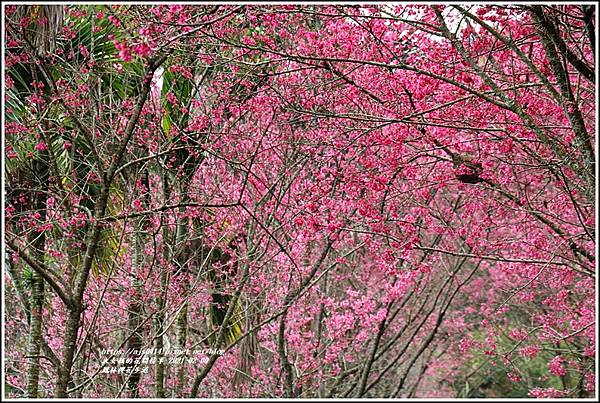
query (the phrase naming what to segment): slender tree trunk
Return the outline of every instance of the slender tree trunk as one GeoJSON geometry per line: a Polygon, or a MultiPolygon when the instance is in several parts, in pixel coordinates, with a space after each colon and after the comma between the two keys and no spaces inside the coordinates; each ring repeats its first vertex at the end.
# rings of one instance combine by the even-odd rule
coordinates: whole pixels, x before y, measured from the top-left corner
{"type": "MultiPolygon", "coordinates": [[[[188,319],[188,305],[186,300],[188,295],[188,284],[184,284],[184,305],[178,314],[176,321],[176,348],[182,350],[186,350],[188,319]]],[[[186,236],[188,235],[187,218],[181,218],[186,211],[182,207],[179,211],[180,216],[178,220],[176,238],[176,243],[177,247],[181,247],[185,242],[186,236]]],[[[176,386],[175,395],[179,397],[183,397],[183,391],[185,384],[186,373],[184,364],[177,364],[176,379],[176,386]]],[[[189,267],[184,267],[189,265],[189,261],[186,260],[190,257],[188,253],[177,253],[176,257],[178,269],[188,271],[189,267]]],[[[182,202],[185,203],[188,199],[188,194],[183,185],[180,184],[180,191],[182,195],[182,202]]],[[[180,359],[180,354],[175,358],[180,359]]]]}
{"type": "MultiPolygon", "coordinates": [[[[80,359],[76,361],[76,368],[74,378],[75,385],[81,385],[84,381],[84,369],[85,361],[89,359],[90,350],[88,344],[88,354],[86,358],[85,354],[82,350],[80,356],[81,355],[80,359]]],[[[73,398],[79,399],[83,397],[82,393],[84,388],[79,388],[73,392],[73,398]]],[[[85,345],[80,348],[85,350],[85,345]]]]}
{"type": "Polygon", "coordinates": [[[139,351],[142,347],[143,333],[140,327],[142,312],[142,302],[140,301],[141,285],[139,279],[134,279],[133,284],[134,292],[129,302],[128,310],[127,333],[128,339],[127,346],[127,350],[131,352],[128,358],[134,361],[126,366],[131,372],[127,378],[127,389],[131,398],[137,398],[139,394],[140,364],[135,362],[141,358],[139,351]]]}
{"type": "Polygon", "coordinates": [[[65,324],[65,334],[62,355],[63,353],[62,360],[58,373],[58,378],[55,389],[55,397],[62,398],[68,397],[67,391],[68,385],[71,379],[71,371],[73,364],[73,360],[75,352],[80,321],[80,315],[82,311],[81,305],[68,310],[67,317],[65,324]]]}
{"type": "MultiPolygon", "coordinates": [[[[289,361],[286,347],[285,332],[286,321],[287,315],[287,308],[282,315],[280,319],[278,335],[278,351],[280,358],[280,364],[282,369],[284,373],[284,397],[286,398],[295,397],[294,380],[294,376],[293,372],[292,367],[289,361]]],[[[286,303],[288,302],[286,297],[286,303]]]]}
{"type": "MultiPolygon", "coordinates": [[[[157,398],[165,398],[165,393],[164,389],[165,381],[165,365],[163,360],[165,357],[163,353],[164,345],[163,336],[165,321],[166,297],[168,286],[168,269],[163,267],[161,274],[160,287],[160,294],[157,301],[158,309],[156,323],[156,334],[157,334],[155,346],[157,352],[156,356],[155,377],[156,381],[155,386],[155,393],[157,398]]],[[[164,243],[167,239],[168,231],[166,225],[163,229],[163,233],[164,262],[168,262],[169,255],[167,246],[164,243]]]]}
{"type": "MultiPolygon", "coordinates": [[[[128,308],[127,333],[127,349],[130,353],[129,359],[132,361],[127,365],[129,372],[127,379],[127,388],[130,398],[135,398],[139,397],[139,386],[141,365],[140,361],[142,357],[140,351],[143,345],[143,330],[141,326],[142,321],[143,309],[142,293],[144,289],[144,285],[141,279],[143,275],[146,262],[145,251],[145,245],[146,241],[145,230],[149,222],[146,217],[141,217],[136,220],[133,236],[134,249],[131,269],[133,292],[130,296],[128,308]]],[[[146,168],[142,173],[143,194],[142,199],[143,208],[149,208],[151,203],[150,196],[150,190],[149,173],[146,168]]]]}
{"type": "MultiPolygon", "coordinates": [[[[165,393],[164,389],[165,381],[165,366],[163,361],[164,357],[163,351],[164,347],[163,337],[165,318],[165,314],[168,284],[168,267],[163,266],[161,271],[160,288],[160,293],[157,299],[158,309],[156,323],[156,338],[155,347],[157,351],[156,357],[155,376],[156,381],[155,386],[155,393],[157,398],[165,398],[165,393]]],[[[163,237],[163,261],[166,265],[170,260],[171,253],[169,247],[170,232],[167,225],[163,225],[162,231],[163,237]]],[[[163,199],[168,201],[170,194],[169,181],[167,175],[163,173],[163,199]]]]}
{"type": "Polygon", "coordinates": [[[365,363],[361,376],[360,380],[359,389],[356,397],[360,398],[365,394],[368,380],[380,343],[382,337],[386,329],[386,326],[391,307],[392,307],[393,301],[388,304],[386,311],[386,315],[381,321],[378,327],[378,331],[374,340],[370,351],[369,356],[365,363]]]}
{"type": "MultiPolygon", "coordinates": [[[[325,317],[326,311],[325,304],[321,302],[320,309],[318,315],[316,319],[316,338],[317,344],[315,349],[313,352],[313,358],[317,358],[321,350],[321,346],[323,337],[323,324],[325,317]]],[[[322,398],[325,397],[326,389],[326,382],[321,382],[318,388],[317,395],[318,398],[322,398]]],[[[326,273],[323,279],[323,288],[326,295],[328,295],[328,273],[326,273]]]]}
{"type": "Polygon", "coordinates": [[[44,296],[44,283],[42,278],[34,271],[33,277],[30,302],[31,312],[31,317],[27,353],[28,358],[27,375],[27,398],[38,398],[38,392],[40,365],[39,360],[42,333],[42,315],[44,296]]]}
{"type": "Polygon", "coordinates": [[[162,360],[164,357],[163,350],[164,348],[163,337],[165,314],[166,297],[167,281],[167,272],[164,268],[161,277],[161,294],[157,301],[159,308],[156,321],[156,333],[158,337],[156,338],[155,347],[157,351],[156,358],[157,360],[155,368],[155,377],[156,381],[155,386],[155,393],[157,398],[164,398],[165,396],[164,388],[165,380],[165,366],[162,360]]]}
{"type": "MultiPolygon", "coordinates": [[[[188,320],[188,305],[186,301],[177,318],[177,349],[184,350],[186,349],[188,320]]],[[[181,363],[177,362],[177,377],[176,396],[183,397],[186,379],[185,362],[181,363]]],[[[177,355],[177,359],[183,358],[185,361],[185,354],[177,355]]]]}
{"type": "MultiPolygon", "coordinates": [[[[32,278],[30,300],[30,327],[27,350],[28,361],[27,368],[27,397],[32,398],[38,398],[39,379],[40,369],[40,353],[42,341],[43,306],[44,300],[44,281],[37,271],[33,271],[32,278]]],[[[43,261],[46,237],[44,232],[34,231],[31,235],[31,240],[34,252],[40,261],[43,261]]],[[[34,161],[34,168],[36,172],[36,176],[41,179],[40,188],[47,186],[49,173],[47,163],[42,159],[45,159],[45,152],[41,156],[42,160],[38,160],[34,161]]],[[[41,215],[40,219],[42,222],[46,220],[46,209],[45,194],[37,191],[34,196],[34,207],[41,215]]]]}

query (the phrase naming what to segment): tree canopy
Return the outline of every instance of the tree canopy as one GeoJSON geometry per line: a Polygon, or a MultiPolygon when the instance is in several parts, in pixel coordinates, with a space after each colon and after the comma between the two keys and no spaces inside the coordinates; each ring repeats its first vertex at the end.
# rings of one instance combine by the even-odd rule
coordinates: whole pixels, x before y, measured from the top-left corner
{"type": "Polygon", "coordinates": [[[5,397],[164,398],[315,397],[595,397],[596,185],[596,5],[405,5],[308,4],[4,5],[4,248],[5,397]]]}

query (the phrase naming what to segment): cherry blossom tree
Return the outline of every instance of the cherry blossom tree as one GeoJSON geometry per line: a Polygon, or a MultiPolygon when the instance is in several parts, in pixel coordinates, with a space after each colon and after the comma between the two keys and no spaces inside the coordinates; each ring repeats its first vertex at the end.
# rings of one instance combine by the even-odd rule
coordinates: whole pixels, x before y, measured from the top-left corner
{"type": "Polygon", "coordinates": [[[595,7],[591,5],[171,5],[129,5],[5,6],[5,263],[6,393],[8,397],[203,397],[593,397],[595,393],[595,123],[595,7]]]}

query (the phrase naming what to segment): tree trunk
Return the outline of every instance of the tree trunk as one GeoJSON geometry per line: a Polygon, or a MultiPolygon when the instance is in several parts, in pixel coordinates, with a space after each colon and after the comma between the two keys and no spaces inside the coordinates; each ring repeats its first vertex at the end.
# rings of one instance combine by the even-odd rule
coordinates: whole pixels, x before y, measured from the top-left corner
{"type": "Polygon", "coordinates": [[[160,361],[164,358],[163,350],[164,346],[162,334],[164,330],[165,312],[167,281],[167,273],[164,268],[161,274],[161,294],[158,299],[157,303],[159,307],[156,322],[156,333],[158,337],[156,338],[155,347],[157,352],[156,357],[157,360],[155,370],[155,377],[156,381],[155,386],[155,393],[157,398],[164,398],[165,396],[164,388],[165,378],[165,367],[164,362],[160,361]]]}
{"type": "Polygon", "coordinates": [[[127,374],[127,388],[130,398],[137,398],[139,394],[140,368],[140,363],[135,361],[141,359],[140,351],[142,347],[143,333],[140,327],[143,306],[140,300],[141,284],[138,279],[134,279],[133,284],[134,292],[130,299],[128,309],[127,332],[128,341],[127,344],[127,351],[130,351],[129,358],[134,361],[130,363],[125,367],[131,372],[127,374]]]}
{"type": "MultiPolygon", "coordinates": [[[[44,282],[41,276],[36,271],[32,271],[32,276],[30,300],[30,329],[27,350],[28,361],[27,368],[27,397],[37,399],[38,395],[40,364],[40,352],[42,341],[42,332],[44,292],[44,282]]],[[[46,237],[44,232],[34,231],[31,235],[31,240],[34,252],[40,261],[44,261],[44,253],[46,237]]],[[[40,188],[47,186],[49,173],[47,163],[44,161],[45,157],[45,153],[41,153],[42,160],[37,160],[33,163],[36,176],[41,180],[40,188]]],[[[47,216],[46,207],[45,194],[37,191],[34,195],[34,206],[35,210],[41,212],[40,222],[44,222],[47,216]]]]}
{"type": "MultiPolygon", "coordinates": [[[[182,350],[186,349],[187,336],[188,316],[188,305],[186,301],[185,304],[178,315],[177,320],[177,339],[176,348],[182,350]]],[[[183,397],[184,390],[186,374],[185,367],[185,363],[179,363],[177,360],[177,376],[176,395],[179,397],[183,397]]],[[[177,359],[183,358],[185,361],[185,354],[177,355],[177,359]]]]}
{"type": "Polygon", "coordinates": [[[64,398],[68,397],[67,389],[68,385],[71,380],[71,371],[73,364],[73,360],[75,352],[80,321],[80,315],[82,311],[81,306],[77,306],[68,310],[65,326],[65,333],[63,349],[62,353],[63,355],[58,374],[58,378],[55,389],[55,397],[60,398],[64,398]]]}
{"type": "Polygon", "coordinates": [[[38,398],[39,373],[40,369],[39,360],[42,335],[42,314],[44,298],[44,284],[43,280],[38,273],[34,272],[33,277],[30,302],[31,314],[30,327],[27,352],[28,359],[27,372],[27,398],[38,398]]]}
{"type": "MultiPolygon", "coordinates": [[[[178,314],[176,321],[176,348],[182,350],[186,350],[188,319],[188,307],[187,300],[189,283],[183,285],[184,289],[183,302],[184,305],[178,314]]],[[[183,389],[185,386],[185,364],[176,364],[176,380],[175,395],[178,397],[183,397],[183,389]]],[[[185,243],[185,239],[188,234],[187,219],[180,216],[177,220],[176,244],[179,247],[185,243]]],[[[177,270],[189,271],[189,267],[183,267],[190,264],[188,253],[177,253],[175,258],[176,262],[177,270]]],[[[188,201],[188,193],[181,189],[183,195],[182,200],[183,204],[188,201]]],[[[180,207],[179,214],[184,216],[185,209],[180,207]]],[[[168,357],[172,357],[179,360],[181,355],[168,357]]]]}
{"type": "MultiPolygon", "coordinates": [[[[156,338],[155,347],[157,351],[156,358],[157,360],[155,368],[155,393],[157,398],[165,398],[164,386],[165,382],[165,365],[162,359],[164,359],[163,349],[164,349],[163,335],[165,322],[165,315],[169,276],[167,264],[170,261],[171,255],[169,247],[170,232],[168,226],[163,224],[162,230],[163,238],[163,262],[165,263],[162,268],[160,283],[160,293],[157,299],[158,311],[156,321],[156,338]]],[[[169,180],[165,172],[162,177],[163,185],[163,199],[168,201],[170,193],[169,180]]]]}

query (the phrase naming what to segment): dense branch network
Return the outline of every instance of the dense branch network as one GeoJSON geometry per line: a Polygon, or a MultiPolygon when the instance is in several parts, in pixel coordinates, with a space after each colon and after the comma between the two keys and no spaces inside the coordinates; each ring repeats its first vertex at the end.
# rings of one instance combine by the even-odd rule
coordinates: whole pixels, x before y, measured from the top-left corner
{"type": "Polygon", "coordinates": [[[6,392],[9,397],[147,398],[266,397],[310,398],[343,397],[594,397],[595,375],[595,68],[595,5],[188,5],[5,5],[5,210],[6,392]]]}

